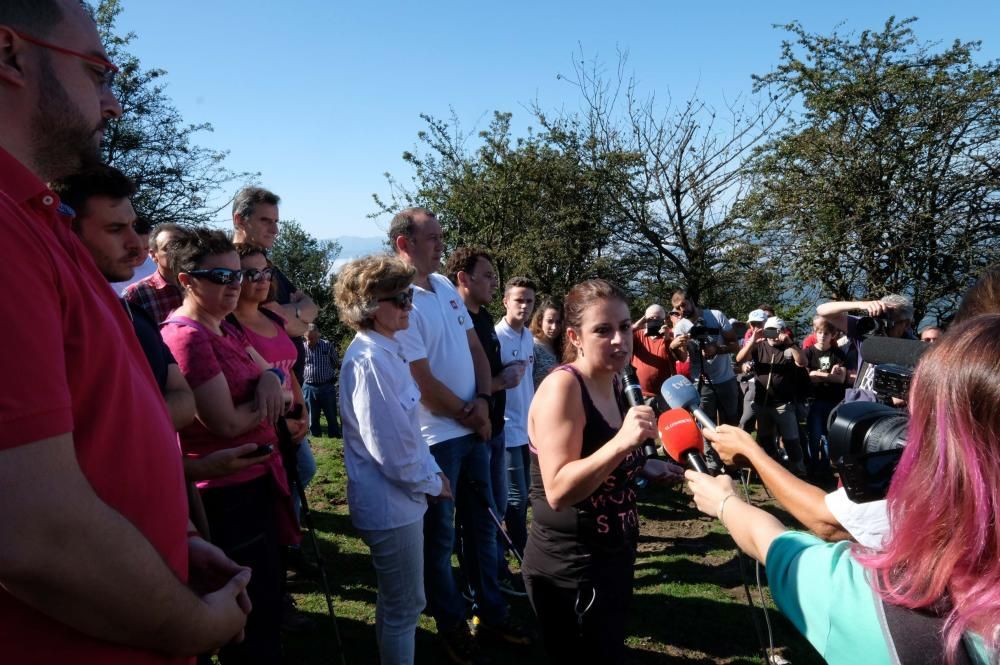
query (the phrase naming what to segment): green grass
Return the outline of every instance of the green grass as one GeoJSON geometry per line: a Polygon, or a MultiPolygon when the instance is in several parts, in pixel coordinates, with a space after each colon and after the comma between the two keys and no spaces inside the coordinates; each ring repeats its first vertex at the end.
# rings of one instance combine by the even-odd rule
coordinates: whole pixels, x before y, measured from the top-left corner
{"type": "MultiPolygon", "coordinates": [[[[641,499],[642,522],[639,554],[636,565],[635,593],[629,617],[629,660],[634,663],[763,663],[754,620],[746,600],[740,566],[732,540],[717,521],[701,516],[678,488],[644,489],[641,499]]],[[[334,596],[335,609],[347,664],[374,664],[378,662],[374,628],[376,584],[367,549],[350,524],[346,502],[346,481],[341,440],[322,438],[311,440],[319,470],[307,492],[334,596]]],[[[332,627],[321,586],[315,581],[289,583],[300,609],[312,616],[312,626],[301,632],[286,634],[287,662],[310,665],[336,662],[332,627]]],[[[777,652],[796,665],[824,662],[772,605],[770,615],[777,652]]],[[[434,621],[422,615],[417,634],[417,663],[431,665],[447,662],[434,640],[434,621]]],[[[546,662],[541,648],[490,647],[492,662],[528,665],[546,662]]],[[[512,599],[511,614],[529,627],[534,621],[527,599],[512,599]]],[[[745,568],[754,598],[759,607],[753,564],[748,559],[745,568]]],[[[794,524],[789,516],[770,504],[764,504],[787,524],[794,524]]],[[[758,608],[756,615],[762,634],[765,626],[758,608]]],[[[302,546],[311,557],[308,535],[302,546]]]]}

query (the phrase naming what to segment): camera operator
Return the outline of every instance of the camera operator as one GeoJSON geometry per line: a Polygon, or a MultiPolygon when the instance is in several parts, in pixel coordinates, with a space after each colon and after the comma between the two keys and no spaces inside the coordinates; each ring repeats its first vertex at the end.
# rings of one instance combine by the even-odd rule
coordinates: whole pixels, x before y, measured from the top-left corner
{"type": "Polygon", "coordinates": [[[665,310],[660,304],[652,304],[646,308],[644,315],[632,324],[633,334],[633,354],[632,363],[635,368],[641,390],[648,404],[660,410],[664,409],[660,395],[660,387],[665,380],[674,374],[674,359],[669,349],[670,339],[672,334],[665,310]]]}
{"type": "MultiPolygon", "coordinates": [[[[728,476],[713,477],[690,470],[685,473],[699,510],[720,519],[740,548],[765,565],[774,602],[829,663],[967,662],[981,664],[995,662],[1000,634],[997,618],[1000,614],[1000,561],[996,556],[1000,542],[996,525],[1000,515],[1000,468],[994,463],[1000,451],[1000,395],[995,378],[1000,369],[1000,316],[987,314],[958,325],[924,355],[914,375],[910,396],[912,416],[902,456],[887,496],[892,531],[878,552],[840,543],[824,543],[807,534],[788,531],[773,515],[742,502],[728,476]]],[[[718,438],[715,433],[705,432],[712,441],[718,438]]]]}
{"type": "Polygon", "coordinates": [[[785,330],[784,320],[771,316],[760,329],[755,329],[750,341],[739,350],[736,357],[737,364],[752,360],[755,382],[755,396],[758,436],[758,440],[766,450],[776,452],[775,429],[780,433],[793,472],[800,476],[805,475],[802,451],[799,440],[798,424],[795,400],[797,368],[802,368],[806,366],[802,353],[792,342],[785,330]]]}
{"type": "Polygon", "coordinates": [[[738,424],[740,416],[739,402],[740,394],[737,378],[733,370],[730,354],[735,353],[739,350],[737,338],[725,314],[718,310],[699,308],[683,289],[672,293],[672,304],[675,309],[683,312],[684,318],[675,324],[674,339],[670,344],[670,348],[677,362],[690,362],[691,381],[697,383],[702,399],[701,408],[719,423],[738,424]]]}

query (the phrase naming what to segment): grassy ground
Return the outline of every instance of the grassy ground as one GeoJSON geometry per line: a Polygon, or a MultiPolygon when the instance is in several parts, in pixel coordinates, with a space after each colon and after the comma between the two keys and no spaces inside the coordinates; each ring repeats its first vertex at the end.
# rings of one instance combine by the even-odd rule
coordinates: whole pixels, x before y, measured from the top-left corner
{"type": "MultiPolygon", "coordinates": [[[[680,489],[645,489],[641,495],[641,536],[636,571],[636,591],[631,609],[628,644],[630,663],[678,663],[747,664],[764,662],[755,627],[754,617],[746,601],[742,579],[747,579],[757,602],[753,563],[746,562],[744,576],[731,539],[716,521],[700,516],[680,489]]],[[[335,596],[335,608],[347,664],[374,664],[378,662],[374,628],[375,578],[366,549],[351,525],[346,506],[346,479],[341,441],[322,438],[311,441],[320,468],[307,493],[335,596]]],[[[311,627],[287,636],[288,663],[336,663],[332,628],[322,590],[317,583],[294,581],[290,585],[299,607],[312,617],[311,627]]],[[[795,665],[824,662],[776,610],[769,612],[777,653],[795,665]]],[[[422,616],[417,635],[417,664],[444,664],[445,658],[435,641],[433,620],[422,616]]],[[[526,665],[546,662],[541,648],[496,647],[488,650],[493,662],[526,665]]],[[[527,599],[512,599],[511,613],[529,627],[533,620],[527,599]]],[[[789,525],[794,521],[772,504],[763,504],[789,525]]],[[[766,499],[759,487],[754,488],[755,503],[766,499]]],[[[759,609],[755,615],[765,636],[764,623],[759,609]]],[[[307,538],[302,547],[311,548],[307,538]]]]}

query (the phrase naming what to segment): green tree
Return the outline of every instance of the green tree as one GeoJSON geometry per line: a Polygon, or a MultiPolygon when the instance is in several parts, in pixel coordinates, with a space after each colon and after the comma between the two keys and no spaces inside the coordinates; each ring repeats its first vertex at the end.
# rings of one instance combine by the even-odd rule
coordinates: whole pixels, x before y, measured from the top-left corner
{"type": "Polygon", "coordinates": [[[464,245],[481,245],[494,254],[501,281],[516,274],[525,274],[535,279],[541,293],[563,295],[573,283],[592,277],[604,277],[624,283],[629,281],[629,272],[619,265],[609,229],[604,225],[611,203],[608,183],[613,168],[585,159],[584,137],[571,134],[577,129],[567,124],[546,133],[514,139],[511,129],[511,113],[495,112],[489,126],[476,135],[480,146],[474,150],[467,147],[472,135],[463,133],[456,117],[447,122],[423,114],[428,128],[418,134],[420,145],[417,151],[403,153],[403,160],[414,168],[413,187],[408,189],[387,173],[392,190],[391,199],[374,198],[382,213],[391,214],[408,205],[423,205],[435,211],[444,227],[448,250],[464,245]]]}
{"type": "Polygon", "coordinates": [[[975,274],[1000,257],[1000,122],[1000,64],[975,62],[980,43],[956,41],[942,50],[918,42],[911,26],[916,19],[889,19],[881,30],[846,36],[810,34],[798,22],[783,26],[793,38],[783,42],[780,64],[772,73],[754,78],[756,90],[767,89],[801,108],[782,131],[760,151],[755,164],[756,180],[742,213],[752,221],[774,255],[780,255],[801,283],[817,284],[824,295],[838,299],[878,296],[894,291],[912,296],[918,320],[926,314],[945,316],[975,274]]]}
{"type": "Polygon", "coordinates": [[[333,301],[331,288],[333,283],[333,264],[340,252],[340,245],[334,241],[317,239],[307,232],[294,220],[281,219],[280,231],[268,255],[274,264],[301,290],[308,294],[320,309],[316,323],[327,337],[343,336],[344,332],[338,319],[333,301]]]}
{"type": "Polygon", "coordinates": [[[227,207],[232,201],[220,201],[219,193],[238,190],[237,184],[253,180],[257,174],[231,171],[224,164],[228,153],[199,146],[193,142],[197,135],[213,131],[209,123],[186,124],[166,94],[165,71],[161,69],[144,69],[140,61],[126,49],[136,37],[135,33],[117,34],[114,22],[123,9],[120,0],[101,0],[94,13],[100,34],[110,57],[121,69],[112,89],[123,107],[123,117],[109,123],[102,149],[105,162],[120,169],[136,181],[138,191],[133,200],[137,214],[155,224],[166,221],[199,226],[214,221],[219,211],[227,207]]]}

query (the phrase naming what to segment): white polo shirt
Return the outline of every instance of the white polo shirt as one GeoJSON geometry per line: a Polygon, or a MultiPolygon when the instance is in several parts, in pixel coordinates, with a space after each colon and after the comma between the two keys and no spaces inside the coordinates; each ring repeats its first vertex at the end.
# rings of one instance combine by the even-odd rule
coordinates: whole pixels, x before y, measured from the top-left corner
{"type": "Polygon", "coordinates": [[[528,443],[527,422],[528,410],[534,394],[533,372],[534,368],[534,339],[527,325],[518,333],[503,318],[494,327],[500,344],[501,360],[504,365],[522,361],[526,362],[525,373],[519,384],[506,390],[505,424],[504,429],[506,448],[519,447],[528,443]]]}
{"type": "MultiPolygon", "coordinates": [[[[467,331],[473,329],[473,322],[457,290],[446,277],[436,273],[428,276],[433,290],[426,290],[414,284],[413,308],[408,329],[397,332],[396,339],[400,342],[405,356],[410,362],[427,358],[433,376],[450,389],[456,396],[465,401],[471,401],[476,395],[475,371],[467,331]]],[[[472,430],[461,425],[452,418],[434,415],[421,403],[418,413],[421,433],[426,443],[430,445],[471,434],[472,430]]]]}

